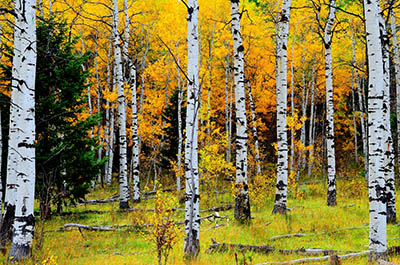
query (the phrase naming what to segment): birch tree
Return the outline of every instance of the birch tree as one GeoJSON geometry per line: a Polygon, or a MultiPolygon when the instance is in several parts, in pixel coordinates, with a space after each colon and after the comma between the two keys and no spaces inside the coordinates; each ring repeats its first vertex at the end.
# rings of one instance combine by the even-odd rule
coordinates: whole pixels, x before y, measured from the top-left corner
{"type": "Polygon", "coordinates": [[[118,0],[113,0],[113,31],[114,49],[115,79],[115,83],[118,94],[118,114],[119,136],[119,163],[119,167],[120,203],[120,209],[124,209],[129,208],[129,196],[127,176],[127,150],[126,127],[126,106],[123,86],[122,73],[122,65],[121,48],[119,35],[118,30],[119,21],[118,14],[118,0]]]}
{"type": "Polygon", "coordinates": [[[326,93],[326,114],[327,126],[326,130],[327,158],[328,183],[327,198],[327,202],[328,206],[334,206],[337,204],[336,199],[336,168],[335,161],[334,116],[333,93],[333,80],[332,57],[331,49],[332,41],[332,29],[335,21],[336,13],[336,0],[330,0],[329,14],[324,30],[325,61],[325,71],[326,93]]]}
{"type": "Polygon", "coordinates": [[[128,5],[128,1],[124,0],[125,27],[124,34],[124,39],[123,52],[125,64],[125,68],[126,72],[124,76],[127,78],[125,83],[130,86],[131,90],[131,95],[132,99],[131,103],[132,115],[132,151],[131,166],[131,170],[133,181],[133,196],[132,198],[134,202],[140,202],[140,184],[139,173],[140,175],[139,166],[139,149],[138,126],[137,103],[136,71],[136,67],[132,59],[129,54],[129,47],[130,25],[130,21],[128,5]]]}
{"type": "Polygon", "coordinates": [[[184,251],[186,257],[192,258],[198,255],[200,248],[199,242],[200,226],[199,203],[200,196],[199,191],[198,153],[198,121],[199,99],[199,41],[198,20],[199,8],[197,0],[189,0],[187,3],[187,12],[188,10],[187,23],[188,30],[187,32],[188,54],[187,75],[188,79],[187,96],[186,125],[185,158],[185,194],[186,198],[185,205],[185,228],[184,251]]]}
{"type": "Polygon", "coordinates": [[[239,5],[240,0],[231,1],[231,21],[233,42],[234,60],[234,74],[235,96],[236,118],[236,173],[235,196],[235,218],[240,221],[244,221],[251,218],[247,178],[247,124],[246,115],[245,92],[244,63],[244,48],[242,44],[239,5]]]}
{"type": "Polygon", "coordinates": [[[395,74],[396,97],[396,103],[397,125],[397,155],[398,153],[397,162],[399,165],[400,161],[399,156],[400,152],[400,70],[399,53],[399,49],[397,35],[397,30],[395,18],[393,9],[390,13],[391,24],[391,28],[393,37],[392,36],[393,51],[395,74]]]}
{"type": "Polygon", "coordinates": [[[282,0],[282,7],[278,24],[277,53],[276,61],[277,63],[276,79],[277,99],[277,134],[278,150],[277,173],[276,192],[273,213],[286,213],[287,207],[287,197],[288,175],[288,154],[287,131],[287,72],[287,46],[289,30],[289,24],[291,0],[282,0]]]}
{"type": "Polygon", "coordinates": [[[12,244],[9,253],[9,259],[16,261],[24,259],[31,255],[35,220],[34,215],[35,162],[35,88],[36,66],[36,1],[30,0],[24,1],[15,1],[14,6],[15,17],[14,34],[14,54],[12,72],[12,85],[10,115],[9,139],[7,177],[7,197],[11,203],[7,206],[6,211],[15,210],[15,216],[13,222],[13,229],[12,244]]]}
{"type": "Polygon", "coordinates": [[[385,170],[386,190],[387,214],[387,221],[393,224],[396,220],[395,191],[394,168],[393,160],[394,162],[393,144],[390,121],[390,69],[389,40],[386,29],[385,21],[382,12],[381,14],[380,30],[382,45],[383,68],[384,74],[384,86],[383,109],[384,116],[383,117],[383,122],[385,123],[384,140],[384,151],[385,157],[384,166],[385,170]]]}
{"type": "Polygon", "coordinates": [[[369,153],[369,177],[368,181],[369,191],[369,248],[370,252],[369,257],[370,260],[387,259],[386,205],[385,184],[384,145],[385,124],[382,118],[384,114],[383,110],[384,106],[384,80],[382,48],[380,29],[380,15],[379,0],[364,0],[364,9],[368,62],[369,75],[368,96],[368,115],[369,153]]]}

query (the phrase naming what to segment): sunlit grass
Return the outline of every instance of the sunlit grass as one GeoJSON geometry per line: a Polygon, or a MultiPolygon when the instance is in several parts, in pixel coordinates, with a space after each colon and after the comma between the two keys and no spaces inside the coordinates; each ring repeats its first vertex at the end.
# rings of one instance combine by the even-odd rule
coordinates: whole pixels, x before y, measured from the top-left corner
{"type": "MultiPolygon", "coordinates": [[[[190,262],[190,264],[236,264],[235,252],[217,253],[205,253],[213,237],[219,242],[248,244],[253,245],[269,245],[279,249],[318,248],[341,250],[359,251],[368,250],[368,203],[366,193],[366,188],[361,180],[349,184],[347,180],[338,182],[338,207],[326,207],[325,189],[323,184],[310,185],[306,187],[302,187],[303,193],[300,199],[289,198],[288,205],[292,210],[285,215],[272,215],[273,202],[270,195],[266,197],[264,206],[252,212],[254,218],[249,226],[235,223],[232,210],[220,213],[220,215],[228,215],[227,219],[211,220],[205,220],[201,227],[201,252],[197,260],[190,262]],[[315,235],[304,237],[283,238],[271,242],[270,237],[293,233],[302,233],[315,235]],[[362,227],[357,229],[329,232],[346,227],[362,227]],[[225,225],[214,229],[216,223],[225,225]]],[[[51,220],[38,223],[35,242],[34,259],[26,264],[105,264],[157,264],[157,255],[154,244],[146,239],[142,234],[134,230],[128,231],[98,232],[71,230],[61,232],[60,228],[67,223],[77,223],[89,225],[118,225],[135,224],[135,220],[151,213],[137,212],[123,213],[118,211],[118,202],[104,204],[92,205],[80,204],[76,207],[69,207],[63,210],[76,213],[68,216],[53,216],[51,220]],[[37,248],[40,237],[41,225],[44,225],[43,245],[41,249],[37,248]],[[110,211],[103,214],[78,214],[87,210],[110,211]]],[[[239,264],[245,259],[248,264],[257,264],[269,261],[285,261],[306,257],[298,254],[284,255],[274,252],[267,255],[250,252],[237,252],[239,264]]],[[[169,257],[169,264],[183,264],[183,232],[169,257]]],[[[118,189],[114,188],[96,190],[87,196],[88,199],[103,198],[108,198],[117,193],[118,189]]],[[[400,238],[400,228],[395,225],[388,225],[388,239],[400,238]]],[[[367,264],[367,256],[342,261],[342,264],[367,264]]],[[[133,207],[152,208],[155,200],[146,200],[133,207]]],[[[219,200],[228,203],[234,201],[229,193],[220,196],[219,200]]],[[[400,263],[400,256],[390,256],[391,262],[400,263]]],[[[398,240],[388,240],[389,246],[400,245],[398,240]]],[[[201,209],[209,208],[203,201],[201,209]]],[[[183,219],[183,212],[179,212],[180,218],[183,219]]],[[[1,257],[0,262],[5,262],[5,257],[1,257]]],[[[222,203],[214,202],[214,206],[222,203]]],[[[203,217],[210,213],[202,213],[203,217]]]]}

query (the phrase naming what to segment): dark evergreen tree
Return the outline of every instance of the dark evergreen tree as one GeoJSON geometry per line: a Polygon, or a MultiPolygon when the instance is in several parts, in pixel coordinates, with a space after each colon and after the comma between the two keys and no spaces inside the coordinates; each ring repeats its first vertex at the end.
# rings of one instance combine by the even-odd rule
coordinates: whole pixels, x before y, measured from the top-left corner
{"type": "MultiPolygon", "coordinates": [[[[170,168],[171,164],[171,161],[176,161],[177,159],[179,139],[178,122],[178,94],[179,90],[176,88],[173,92],[169,98],[168,104],[163,112],[163,118],[166,122],[166,126],[163,130],[164,134],[164,141],[165,145],[161,151],[162,157],[161,163],[163,168],[170,168]]],[[[181,112],[182,126],[182,135],[185,127],[186,115],[186,97],[184,94],[181,99],[183,99],[181,112]]],[[[184,150],[184,145],[182,145],[182,150],[184,150]]]]}

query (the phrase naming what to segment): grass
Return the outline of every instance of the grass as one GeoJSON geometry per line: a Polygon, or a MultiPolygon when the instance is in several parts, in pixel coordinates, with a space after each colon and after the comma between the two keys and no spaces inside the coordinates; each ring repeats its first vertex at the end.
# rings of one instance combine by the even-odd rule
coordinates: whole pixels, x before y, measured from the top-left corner
{"type": "MultiPolygon", "coordinates": [[[[217,242],[249,244],[256,245],[270,245],[278,249],[313,248],[321,248],[341,250],[362,251],[368,249],[368,215],[367,191],[362,179],[351,181],[338,181],[338,207],[326,207],[325,189],[323,184],[314,184],[301,187],[295,198],[289,198],[287,206],[293,209],[285,216],[272,214],[273,203],[272,196],[266,196],[264,201],[258,207],[254,207],[252,214],[254,218],[250,225],[241,225],[236,223],[233,218],[233,209],[219,214],[230,217],[217,222],[225,225],[214,230],[215,221],[203,221],[200,238],[201,252],[196,260],[185,263],[192,264],[236,264],[235,252],[215,253],[205,253],[211,242],[211,238],[215,238],[217,242]],[[313,236],[281,239],[270,241],[270,237],[291,233],[317,233],[313,236]],[[366,228],[339,231],[334,233],[329,232],[340,228],[363,226],[366,228]],[[342,208],[353,204],[354,206],[342,208]]],[[[58,231],[65,223],[77,223],[91,225],[101,225],[134,224],[137,219],[143,218],[150,213],[137,212],[125,213],[118,212],[118,202],[98,205],[81,205],[65,209],[65,211],[73,211],[74,215],[66,216],[55,216],[50,220],[43,223],[39,222],[36,228],[36,238],[34,242],[34,259],[24,263],[33,264],[157,264],[157,257],[155,246],[143,233],[135,231],[92,232],[84,230],[58,231]],[[104,214],[79,214],[86,210],[111,210],[104,214]],[[42,226],[44,230],[42,248],[38,248],[40,236],[42,226]]],[[[243,264],[243,259],[249,264],[257,264],[269,261],[286,261],[305,257],[297,254],[285,255],[274,252],[267,255],[250,252],[242,253],[238,252],[237,256],[239,264],[243,264]]],[[[183,231],[169,257],[169,264],[184,264],[183,254],[183,231]]],[[[93,191],[87,199],[102,198],[109,198],[118,191],[115,187],[93,191]]],[[[395,225],[388,225],[388,239],[400,238],[400,227],[395,225]]],[[[367,264],[367,256],[343,260],[342,264],[367,264]]],[[[146,200],[134,207],[149,208],[154,207],[154,200],[146,200]]],[[[225,194],[219,199],[226,202],[233,202],[231,194],[225,194]]],[[[400,263],[400,256],[390,256],[391,262],[400,263]]],[[[389,246],[400,245],[398,240],[388,240],[389,246]]],[[[210,203],[202,202],[201,208],[207,208],[210,203]]],[[[5,262],[6,258],[2,255],[0,262],[5,262]]],[[[183,220],[183,211],[178,217],[183,220]]],[[[209,213],[202,213],[203,217],[209,213]]],[[[397,210],[400,206],[397,202],[397,210]]]]}

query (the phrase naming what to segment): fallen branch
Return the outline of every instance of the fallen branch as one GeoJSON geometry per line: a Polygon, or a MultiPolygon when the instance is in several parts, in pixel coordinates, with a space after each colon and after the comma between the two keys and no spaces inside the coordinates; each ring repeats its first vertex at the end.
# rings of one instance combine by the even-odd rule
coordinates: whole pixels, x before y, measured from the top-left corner
{"type": "Polygon", "coordinates": [[[288,261],[280,262],[266,262],[258,265],[265,265],[269,264],[278,265],[295,264],[299,264],[316,262],[327,261],[331,259],[336,260],[340,260],[354,257],[359,256],[361,256],[369,254],[369,250],[365,251],[354,253],[338,256],[334,255],[327,255],[322,257],[306,258],[288,261]]]}
{"type": "Polygon", "coordinates": [[[389,262],[381,259],[377,261],[377,264],[380,265],[399,265],[391,262],[389,262]]]}
{"type": "Polygon", "coordinates": [[[102,199],[90,200],[86,200],[79,203],[83,204],[100,204],[114,202],[118,201],[118,198],[110,198],[106,199],[102,199]]]}
{"type": "Polygon", "coordinates": [[[341,228],[334,230],[317,233],[312,233],[306,234],[302,233],[298,233],[283,235],[274,236],[269,239],[271,241],[284,238],[301,237],[305,237],[318,235],[322,235],[332,233],[334,233],[347,230],[366,229],[370,228],[369,227],[364,225],[365,226],[353,227],[349,227],[341,228]]]}
{"type": "MultiPolygon", "coordinates": [[[[118,231],[124,228],[132,229],[136,229],[140,228],[151,227],[155,225],[151,223],[139,225],[123,225],[103,226],[92,226],[70,223],[72,224],[66,224],[59,230],[64,231],[68,229],[66,228],[86,229],[84,230],[95,231],[118,231]]],[[[203,217],[200,218],[200,221],[209,219],[213,218],[216,219],[220,219],[227,218],[227,216],[221,216],[223,217],[214,214],[210,214],[210,215],[203,217]]],[[[174,223],[174,225],[181,225],[185,223],[185,221],[179,221],[174,223]]]]}
{"type": "Polygon", "coordinates": [[[276,249],[272,246],[258,245],[245,245],[241,244],[223,243],[218,243],[215,239],[211,239],[213,244],[205,251],[209,253],[218,252],[225,252],[231,250],[238,250],[243,251],[243,250],[256,252],[266,254],[273,252],[278,252],[285,255],[293,254],[310,255],[331,255],[339,253],[355,253],[355,251],[346,251],[329,249],[311,248],[305,249],[307,248],[291,249],[276,249]]]}
{"type": "Polygon", "coordinates": [[[215,239],[211,239],[213,243],[206,251],[207,253],[220,252],[225,252],[231,250],[250,250],[254,252],[262,253],[266,254],[273,251],[274,249],[273,247],[269,246],[246,245],[238,244],[222,243],[218,243],[215,239]]]}

